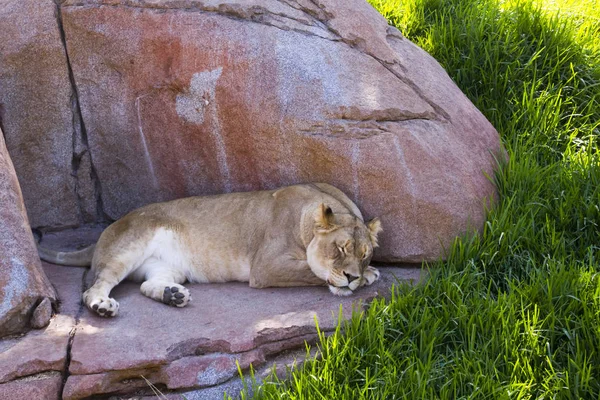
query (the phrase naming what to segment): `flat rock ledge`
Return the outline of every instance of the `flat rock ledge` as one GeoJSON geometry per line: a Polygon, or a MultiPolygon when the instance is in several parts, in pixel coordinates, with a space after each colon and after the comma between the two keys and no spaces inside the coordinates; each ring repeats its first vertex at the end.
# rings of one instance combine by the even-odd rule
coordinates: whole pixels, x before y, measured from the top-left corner
{"type": "Polygon", "coordinates": [[[245,384],[239,377],[238,367],[247,371],[251,364],[261,379],[276,365],[278,374],[285,373],[286,367],[302,361],[306,352],[305,343],[312,344],[317,341],[315,318],[323,332],[330,332],[335,329],[341,306],[343,318],[350,318],[353,308],[364,306],[375,297],[387,295],[396,280],[419,280],[422,276],[420,267],[381,267],[382,278],[372,286],[360,289],[355,295],[343,298],[331,295],[325,287],[253,289],[244,283],[187,285],[194,300],[184,309],[175,309],[146,298],[140,293],[139,284],[124,282],[111,293],[120,303],[120,315],[114,319],[104,319],[91,314],[80,302],[81,293],[91,281],[86,268],[64,267],[43,263],[43,267],[60,297],[60,311],[44,330],[32,331],[25,335],[0,340],[0,399],[29,398],[59,399],[110,398],[155,398],[150,382],[168,398],[207,399],[222,399],[224,391],[235,397],[245,384]]]}

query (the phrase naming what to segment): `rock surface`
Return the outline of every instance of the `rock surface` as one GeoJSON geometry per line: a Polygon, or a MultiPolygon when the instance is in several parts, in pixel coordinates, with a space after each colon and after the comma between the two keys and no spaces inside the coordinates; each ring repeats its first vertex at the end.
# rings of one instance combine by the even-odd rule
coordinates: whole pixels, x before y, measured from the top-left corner
{"type": "Polygon", "coordinates": [[[34,310],[30,322],[32,328],[39,329],[46,327],[49,323],[53,311],[51,302],[48,298],[44,298],[34,310]]]}
{"type": "MultiPolygon", "coordinates": [[[[216,386],[206,388],[190,390],[166,395],[164,400],[180,400],[184,398],[187,400],[208,400],[224,398],[224,394],[226,394],[234,399],[238,399],[240,393],[244,388],[244,382],[247,389],[247,395],[252,399],[253,391],[253,383],[251,377],[245,376],[243,382],[242,378],[235,378],[216,386]]],[[[289,377],[289,373],[292,369],[301,367],[305,360],[307,350],[303,348],[298,350],[285,352],[269,361],[269,364],[255,370],[254,377],[258,385],[270,378],[273,372],[281,379],[285,379],[289,377]]],[[[153,396],[144,396],[139,400],[150,400],[153,396]]],[[[314,357],[316,353],[316,349],[312,347],[310,353],[314,357]]],[[[117,400],[126,399],[123,397],[117,400]]]]}
{"type": "Polygon", "coordinates": [[[261,2],[223,1],[67,0],[63,5],[64,27],[92,153],[102,186],[102,198],[106,213],[114,219],[143,204],[190,195],[271,188],[296,182],[323,181],[337,185],[362,207],[367,217],[381,216],[384,228],[377,260],[415,262],[438,259],[454,238],[470,228],[479,228],[484,220],[484,199],[494,197],[495,190],[484,174],[493,174],[493,154],[501,151],[497,132],[458,89],[437,62],[407,40],[364,1],[261,2]]]}
{"type": "MultiPolygon", "coordinates": [[[[29,224],[18,180],[10,157],[5,146],[2,131],[0,131],[0,261],[0,337],[22,332],[28,329],[33,312],[40,302],[47,298],[51,303],[56,301],[56,293],[43,272],[29,224]]],[[[47,325],[51,312],[44,315],[38,315],[37,324],[47,325]]]]}
{"type": "Polygon", "coordinates": [[[6,383],[0,383],[0,399],[12,400],[15,399],[31,399],[56,400],[60,399],[61,388],[62,384],[62,377],[60,373],[48,373],[32,376],[6,383]]]}
{"type": "Polygon", "coordinates": [[[46,330],[32,331],[22,337],[9,338],[0,341],[0,383],[4,383],[32,375],[52,371],[63,371],[65,364],[70,330],[74,327],[74,319],[61,315],[54,317],[46,330]]]}
{"type": "MultiPolygon", "coordinates": [[[[84,274],[87,269],[62,267],[44,263],[44,270],[52,283],[56,287],[60,300],[59,314],[54,316],[47,327],[43,330],[30,331],[26,335],[0,340],[0,384],[6,383],[26,377],[51,372],[63,372],[67,361],[67,350],[71,331],[75,326],[80,301],[84,274]]],[[[32,399],[41,397],[22,397],[32,399]]]]}
{"type": "Polygon", "coordinates": [[[94,194],[85,195],[91,184],[89,168],[85,171],[89,156],[80,140],[80,127],[76,111],[68,70],[68,66],[57,19],[57,6],[53,0],[3,0],[0,9],[0,20],[1,34],[4,40],[0,41],[0,117],[6,138],[7,146],[13,159],[22,189],[31,224],[35,227],[59,227],[79,224],[87,214],[96,211],[88,209],[95,206],[94,194]]]}
{"type": "Polygon", "coordinates": [[[299,182],[322,181],[337,185],[354,199],[367,217],[381,216],[384,228],[376,260],[415,262],[438,259],[456,236],[483,225],[485,202],[496,195],[495,189],[485,176],[495,168],[494,154],[502,151],[497,132],[454,84],[437,62],[391,27],[365,0],[269,1],[209,0],[62,0],[55,17],[52,0],[12,1],[0,11],[3,28],[13,40],[0,44],[0,89],[4,123],[19,175],[25,178],[25,197],[34,227],[49,228],[117,218],[140,205],[184,196],[271,188],[299,182]],[[59,26],[63,28],[69,63],[65,61],[59,26]]]}

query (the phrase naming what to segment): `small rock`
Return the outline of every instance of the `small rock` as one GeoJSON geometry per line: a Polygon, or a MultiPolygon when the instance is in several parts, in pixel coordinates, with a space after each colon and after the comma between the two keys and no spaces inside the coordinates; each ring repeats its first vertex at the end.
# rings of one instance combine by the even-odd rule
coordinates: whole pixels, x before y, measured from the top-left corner
{"type": "Polygon", "coordinates": [[[49,323],[52,316],[52,304],[48,298],[44,298],[36,308],[33,313],[33,315],[30,321],[31,326],[36,329],[40,329],[46,327],[49,323]]]}

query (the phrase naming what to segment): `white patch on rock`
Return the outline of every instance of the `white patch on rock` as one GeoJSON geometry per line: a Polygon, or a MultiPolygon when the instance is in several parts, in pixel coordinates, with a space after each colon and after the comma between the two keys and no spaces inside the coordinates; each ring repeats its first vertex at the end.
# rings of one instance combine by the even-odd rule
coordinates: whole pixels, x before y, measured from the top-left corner
{"type": "Polygon", "coordinates": [[[216,94],[216,84],[222,73],[222,67],[213,70],[195,73],[192,77],[188,91],[180,94],[176,97],[176,111],[179,117],[188,122],[199,125],[208,122],[207,129],[209,133],[214,139],[216,148],[216,156],[223,182],[223,190],[228,193],[233,191],[232,181],[226,153],[226,145],[222,136],[221,127],[218,117],[218,108],[215,100],[216,94]]]}
{"type": "Polygon", "coordinates": [[[145,159],[148,166],[148,169],[152,178],[153,185],[156,189],[159,187],[158,182],[155,171],[153,162],[148,147],[145,135],[143,131],[143,126],[141,114],[140,109],[140,101],[149,94],[145,94],[137,97],[135,102],[137,114],[138,126],[138,130],[140,137],[141,142],[143,146],[144,154],[145,159]]]}
{"type": "Polygon", "coordinates": [[[222,73],[222,67],[210,71],[198,72],[193,75],[190,83],[189,92],[180,94],[176,98],[176,111],[179,117],[190,123],[198,124],[202,124],[204,121],[205,108],[215,99],[216,84],[222,73]]]}

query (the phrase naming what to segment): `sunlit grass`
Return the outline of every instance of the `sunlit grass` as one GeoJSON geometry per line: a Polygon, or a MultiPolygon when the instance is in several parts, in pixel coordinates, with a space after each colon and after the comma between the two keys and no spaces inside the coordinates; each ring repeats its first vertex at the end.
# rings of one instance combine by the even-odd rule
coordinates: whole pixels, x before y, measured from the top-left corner
{"type": "Polygon", "coordinates": [[[597,0],[540,0],[535,2],[541,9],[543,11],[549,14],[556,14],[557,12],[564,16],[575,17],[575,22],[586,20],[593,22],[597,22],[600,17],[600,13],[598,9],[599,4],[597,0]]]}
{"type": "Polygon", "coordinates": [[[597,0],[373,0],[369,1],[407,37],[428,51],[444,66],[452,78],[498,130],[511,160],[494,176],[502,199],[488,215],[488,221],[480,235],[457,240],[447,261],[430,266],[430,280],[415,287],[399,285],[390,301],[377,301],[362,316],[357,315],[330,338],[321,338],[321,359],[309,362],[286,381],[275,379],[255,389],[255,398],[302,399],[453,399],[457,398],[524,399],[600,399],[600,28],[600,5],[597,0]]]}

